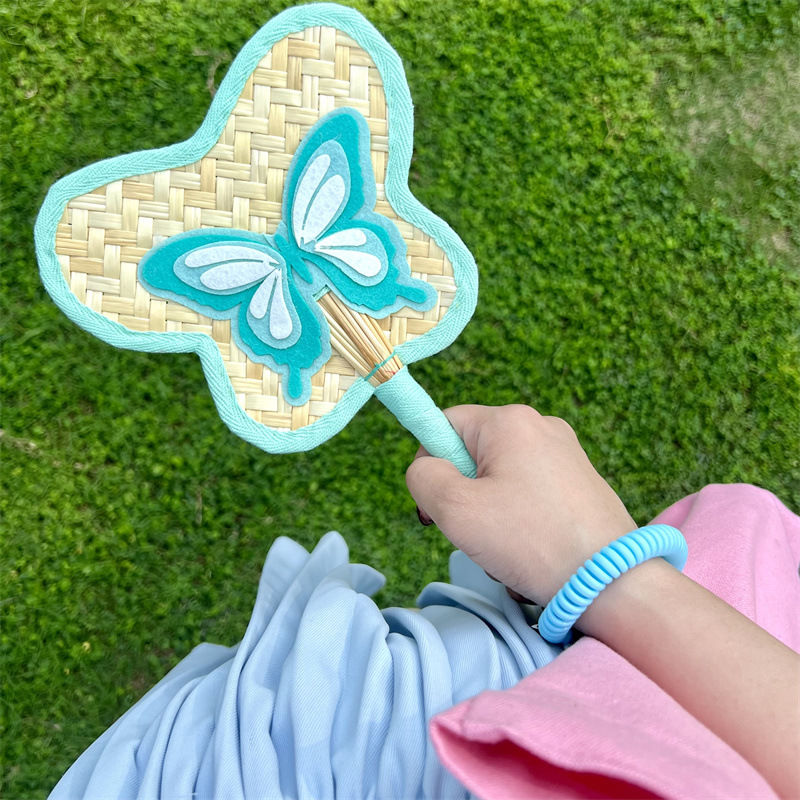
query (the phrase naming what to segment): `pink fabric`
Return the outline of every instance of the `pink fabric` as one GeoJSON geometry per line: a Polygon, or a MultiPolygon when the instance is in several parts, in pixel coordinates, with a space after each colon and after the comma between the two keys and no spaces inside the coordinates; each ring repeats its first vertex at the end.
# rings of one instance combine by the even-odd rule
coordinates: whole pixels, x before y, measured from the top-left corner
{"type": "MultiPolygon", "coordinates": [[[[678,798],[774,798],[778,796],[754,768],[627,661],[596,639],[584,637],[553,661],[508,691],[487,691],[433,718],[431,736],[442,763],[466,786],[484,800],[524,798],[608,798],[647,797],[678,798]]],[[[790,647],[800,653],[800,520],[767,491],[748,485],[711,485],[671,506],[655,520],[682,529],[690,549],[684,573],[729,603],[790,647]]]]}

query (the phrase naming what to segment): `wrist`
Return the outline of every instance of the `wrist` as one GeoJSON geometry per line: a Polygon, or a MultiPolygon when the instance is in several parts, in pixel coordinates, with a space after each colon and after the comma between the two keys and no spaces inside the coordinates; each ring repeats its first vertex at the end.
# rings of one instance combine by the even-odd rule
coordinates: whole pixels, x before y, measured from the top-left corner
{"type": "Polygon", "coordinates": [[[679,594],[681,582],[687,578],[677,569],[662,558],[653,558],[636,566],[615,580],[602,591],[576,622],[575,627],[584,633],[607,643],[616,639],[619,632],[628,628],[632,617],[646,613],[650,608],[663,610],[666,603],[679,594]]]}
{"type": "MultiPolygon", "coordinates": [[[[538,631],[548,642],[559,643],[568,639],[570,630],[603,591],[631,570],[654,558],[662,557],[679,570],[685,565],[687,554],[687,545],[680,531],[670,526],[662,524],[653,524],[638,529],[620,537],[597,552],[578,569],[549,602],[538,622],[538,631]]],[[[615,590],[611,598],[618,598],[624,593],[615,590]]],[[[607,597],[605,606],[610,608],[607,597]]]]}

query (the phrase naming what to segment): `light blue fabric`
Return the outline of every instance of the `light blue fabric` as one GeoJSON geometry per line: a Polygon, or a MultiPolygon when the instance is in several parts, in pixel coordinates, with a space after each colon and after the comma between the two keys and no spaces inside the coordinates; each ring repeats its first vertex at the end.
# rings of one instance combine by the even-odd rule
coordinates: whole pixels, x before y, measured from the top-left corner
{"type": "Polygon", "coordinates": [[[349,798],[465,798],[471,795],[439,764],[426,731],[431,716],[484,690],[508,688],[535,669],[550,662],[564,647],[547,644],[527,623],[519,606],[460,551],[450,559],[451,584],[432,583],[418,596],[419,609],[379,609],[370,597],[384,582],[383,576],[369,566],[349,563],[347,546],[339,534],[331,531],[310,554],[291,539],[279,538],[272,546],[265,563],[251,620],[238,647],[201,644],[110,728],[75,763],[52,792],[50,800],[128,798],[200,799],[349,798]]]}

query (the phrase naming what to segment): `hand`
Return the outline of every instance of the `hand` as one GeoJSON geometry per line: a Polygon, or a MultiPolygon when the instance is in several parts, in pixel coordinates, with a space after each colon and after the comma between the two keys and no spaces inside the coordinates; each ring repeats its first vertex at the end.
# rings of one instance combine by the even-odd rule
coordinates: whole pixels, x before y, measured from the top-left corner
{"type": "Polygon", "coordinates": [[[528,406],[483,407],[474,405],[453,407],[445,412],[477,464],[477,479],[466,478],[448,461],[431,457],[422,448],[406,473],[408,488],[422,512],[432,518],[451,542],[507,587],[544,606],[576,569],[601,548],[637,527],[617,495],[594,469],[569,425],[559,418],[542,416],[528,406]]]}
{"type": "MultiPolygon", "coordinates": [[[[499,407],[459,406],[445,412],[477,463],[477,479],[466,479],[450,462],[433,458],[422,449],[407,471],[408,488],[419,506],[457,547],[512,589],[543,606],[583,562],[608,543],[637,527],[618,497],[593,468],[571,428],[561,419],[542,416],[526,406],[499,407]]],[[[611,583],[580,617],[575,627],[607,644],[667,692],[690,713],[729,744],[763,774],[781,798],[800,798],[800,717],[797,713],[800,681],[800,656],[662,559],[650,559],[611,583]]]]}

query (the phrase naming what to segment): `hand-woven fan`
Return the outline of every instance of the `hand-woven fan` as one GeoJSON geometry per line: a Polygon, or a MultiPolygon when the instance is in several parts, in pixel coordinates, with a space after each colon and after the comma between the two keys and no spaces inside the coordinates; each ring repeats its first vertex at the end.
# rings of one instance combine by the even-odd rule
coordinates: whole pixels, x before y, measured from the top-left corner
{"type": "Polygon", "coordinates": [[[449,345],[470,318],[476,302],[477,276],[473,258],[453,230],[414,199],[406,185],[412,149],[412,105],[400,59],[375,29],[354,10],[330,4],[313,4],[286,10],[258,31],[234,60],[200,128],[189,140],[158,150],[142,151],[93,164],[58,181],[48,193],[35,227],[37,253],[44,284],[56,303],[76,323],[113,345],[143,351],[198,352],[220,415],[234,432],[268,452],[290,452],[313,448],[340,430],[374,392],[433,455],[449,458],[466,474],[474,476],[475,467],[461,440],[405,366],[449,345]]]}

